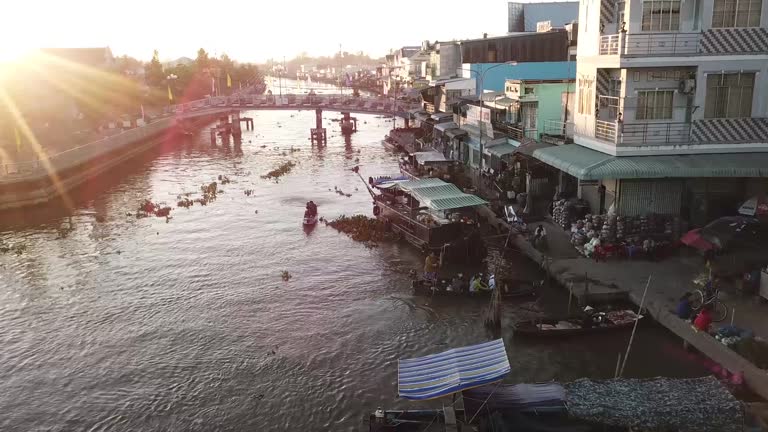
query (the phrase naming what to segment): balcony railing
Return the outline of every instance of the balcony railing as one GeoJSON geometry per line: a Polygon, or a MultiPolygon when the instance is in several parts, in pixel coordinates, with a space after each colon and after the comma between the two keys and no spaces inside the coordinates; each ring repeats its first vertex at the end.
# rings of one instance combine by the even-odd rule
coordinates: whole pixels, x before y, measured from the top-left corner
{"type": "Polygon", "coordinates": [[[699,45],[700,33],[674,33],[645,33],[605,35],[600,37],[599,55],[647,56],[664,55],[691,55],[699,52],[699,45]]]}
{"type": "Polygon", "coordinates": [[[617,141],[617,122],[612,122],[600,120],[596,120],[595,129],[595,137],[602,140],[607,141],[614,143],[618,142],[617,141]]]}
{"type": "Polygon", "coordinates": [[[599,139],[620,145],[658,145],[690,142],[691,138],[691,123],[632,123],[628,124],[611,121],[596,120],[595,129],[595,137],[599,139]]]}

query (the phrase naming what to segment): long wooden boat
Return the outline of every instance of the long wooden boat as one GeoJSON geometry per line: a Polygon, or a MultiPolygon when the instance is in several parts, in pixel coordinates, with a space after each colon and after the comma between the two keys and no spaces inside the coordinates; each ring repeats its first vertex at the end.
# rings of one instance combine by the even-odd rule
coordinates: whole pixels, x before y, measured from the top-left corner
{"type": "Polygon", "coordinates": [[[638,315],[634,312],[630,310],[614,310],[616,311],[598,312],[602,318],[602,322],[598,323],[588,319],[586,316],[582,316],[558,318],[547,318],[517,322],[513,327],[513,335],[518,336],[555,337],[562,337],[575,336],[585,334],[606,332],[632,327],[637,320],[642,319],[642,315],[638,315]],[[589,325],[585,324],[589,321],[589,325]]]}
{"type": "MultiPolygon", "coordinates": [[[[492,292],[491,290],[482,290],[470,293],[466,288],[460,291],[448,290],[451,280],[438,280],[436,284],[430,281],[422,279],[412,280],[412,287],[415,295],[430,296],[461,297],[489,297],[492,292]]],[[[501,297],[506,299],[533,297],[542,286],[543,281],[531,281],[508,278],[497,280],[497,287],[501,292],[501,297]]],[[[467,287],[470,282],[466,281],[467,287]]]]}
{"type": "Polygon", "coordinates": [[[446,431],[446,424],[452,425],[456,431],[456,416],[464,417],[464,412],[460,409],[454,410],[450,408],[446,409],[399,410],[379,410],[370,414],[368,418],[369,432],[401,432],[446,431]]]}

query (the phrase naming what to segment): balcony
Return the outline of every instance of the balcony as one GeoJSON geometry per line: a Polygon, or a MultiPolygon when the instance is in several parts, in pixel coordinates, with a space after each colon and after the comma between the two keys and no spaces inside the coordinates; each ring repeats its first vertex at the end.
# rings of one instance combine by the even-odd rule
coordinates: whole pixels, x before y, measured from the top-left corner
{"type": "Polygon", "coordinates": [[[573,142],[574,130],[574,123],[570,122],[564,122],[557,120],[546,120],[544,123],[544,130],[541,136],[541,141],[555,145],[561,145],[571,143],[573,142]]]}
{"type": "Polygon", "coordinates": [[[492,121],[492,125],[494,130],[504,134],[510,138],[519,142],[522,142],[524,138],[528,138],[535,139],[537,129],[524,129],[521,124],[514,124],[503,121],[492,121]]]}
{"type": "Polygon", "coordinates": [[[699,45],[700,33],[645,33],[629,34],[619,33],[621,34],[605,35],[600,37],[599,55],[644,56],[661,56],[690,55],[699,53],[699,45]]]}
{"type": "Polygon", "coordinates": [[[596,120],[595,127],[595,137],[601,140],[613,143],[617,145],[639,146],[644,145],[659,145],[689,143],[691,140],[691,123],[635,123],[625,124],[613,121],[596,120]]]}

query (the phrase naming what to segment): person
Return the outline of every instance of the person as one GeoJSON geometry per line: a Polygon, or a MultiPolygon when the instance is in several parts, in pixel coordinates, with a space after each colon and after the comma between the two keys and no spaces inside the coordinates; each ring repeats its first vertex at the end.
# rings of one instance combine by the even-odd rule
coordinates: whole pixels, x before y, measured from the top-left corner
{"type": "Polygon", "coordinates": [[[472,292],[479,291],[487,290],[488,286],[483,283],[483,274],[481,273],[475,277],[473,281],[473,285],[471,289],[472,292]]]}
{"type": "Polygon", "coordinates": [[[543,225],[539,224],[534,233],[534,247],[538,247],[541,245],[542,247],[545,243],[546,236],[547,234],[545,229],[543,225]]]}
{"type": "Polygon", "coordinates": [[[317,214],[317,206],[311,199],[307,204],[307,208],[311,215],[313,216],[317,214]]]}
{"type": "Polygon", "coordinates": [[[693,312],[691,304],[691,298],[692,294],[690,292],[686,292],[680,299],[675,311],[676,314],[680,319],[687,320],[691,319],[693,312]]]}
{"type": "Polygon", "coordinates": [[[463,273],[458,273],[452,280],[450,285],[449,288],[450,291],[458,292],[462,292],[464,287],[463,273]]]}
{"type": "Polygon", "coordinates": [[[706,304],[699,313],[696,317],[693,324],[694,328],[698,331],[708,332],[713,321],[712,316],[712,307],[710,304],[706,304]]]}
{"type": "Polygon", "coordinates": [[[434,251],[431,251],[425,260],[425,268],[424,266],[425,279],[433,281],[436,281],[437,277],[437,271],[439,267],[439,262],[434,251]]]}

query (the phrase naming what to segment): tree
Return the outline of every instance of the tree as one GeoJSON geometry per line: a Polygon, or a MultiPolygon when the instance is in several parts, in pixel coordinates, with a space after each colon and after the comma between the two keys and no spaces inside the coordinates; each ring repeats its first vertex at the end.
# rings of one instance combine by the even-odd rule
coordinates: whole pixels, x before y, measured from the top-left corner
{"type": "Polygon", "coordinates": [[[206,69],[210,66],[210,61],[208,53],[202,48],[200,48],[197,53],[197,57],[195,62],[198,73],[206,69]]]}
{"type": "Polygon", "coordinates": [[[154,50],[152,59],[149,63],[145,65],[145,79],[147,84],[151,87],[158,87],[164,82],[165,76],[162,65],[159,60],[159,54],[157,50],[154,50]]]}

